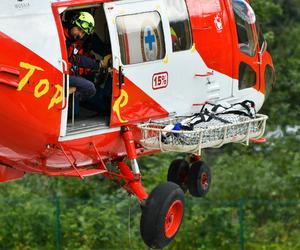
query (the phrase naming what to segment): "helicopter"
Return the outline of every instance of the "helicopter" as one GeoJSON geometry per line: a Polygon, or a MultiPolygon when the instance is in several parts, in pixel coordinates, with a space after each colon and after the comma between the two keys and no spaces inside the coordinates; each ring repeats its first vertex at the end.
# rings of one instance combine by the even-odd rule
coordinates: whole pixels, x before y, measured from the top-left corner
{"type": "MultiPolygon", "coordinates": [[[[267,116],[260,115],[235,123],[222,123],[223,118],[217,118],[219,123],[200,129],[177,129],[178,125],[191,125],[194,115],[215,107],[225,111],[249,101],[256,113],[260,110],[275,81],[275,71],[270,52],[256,16],[249,2],[244,0],[83,0],[5,0],[0,3],[0,169],[0,182],[22,179],[25,174],[40,174],[52,176],[78,177],[82,179],[95,175],[101,175],[120,184],[125,191],[137,198],[142,210],[140,229],[145,244],[152,248],[162,248],[169,244],[178,232],[184,215],[184,192],[188,190],[193,196],[202,197],[207,194],[211,181],[211,170],[201,157],[201,149],[221,146],[227,143],[242,142],[262,142],[267,116]],[[95,33],[108,45],[111,55],[110,68],[95,75],[98,89],[109,87],[109,94],[105,99],[96,95],[88,105],[76,101],[76,90],[69,85],[70,72],[63,24],[81,11],[90,12],[95,20],[95,33]],[[167,182],[158,185],[152,192],[147,193],[142,183],[142,176],[137,159],[142,156],[155,154],[166,151],[184,152],[189,155],[188,160],[176,159],[170,163],[167,182]]],[[[213,117],[220,117],[217,111],[213,117]]]]}

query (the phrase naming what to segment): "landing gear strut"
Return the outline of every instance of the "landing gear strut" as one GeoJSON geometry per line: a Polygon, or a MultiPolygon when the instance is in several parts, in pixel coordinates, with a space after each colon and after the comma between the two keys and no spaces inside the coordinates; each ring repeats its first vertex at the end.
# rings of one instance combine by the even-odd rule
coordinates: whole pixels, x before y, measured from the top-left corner
{"type": "MultiPolygon", "coordinates": [[[[141,177],[138,164],[137,163],[137,157],[135,145],[132,132],[128,127],[122,127],[121,133],[123,138],[129,160],[131,161],[131,170],[125,162],[120,162],[117,164],[121,174],[119,177],[125,181],[124,189],[133,194],[138,198],[141,204],[142,210],[140,225],[140,229],[142,238],[147,245],[152,248],[162,248],[171,242],[177,233],[181,225],[184,213],[184,194],[180,186],[172,182],[167,182],[159,185],[148,196],[143,187],[141,181],[141,177]]],[[[174,166],[174,171],[170,175],[180,180],[180,175],[174,166]]],[[[183,169],[188,169],[188,163],[182,162],[183,169]]],[[[179,161],[176,162],[172,165],[177,166],[179,161]]],[[[187,177],[188,170],[186,174],[187,177]]]]}
{"type": "Polygon", "coordinates": [[[152,248],[164,248],[175,237],[181,225],[184,213],[184,193],[188,189],[191,195],[198,197],[203,197],[209,190],[211,179],[211,175],[210,168],[203,162],[199,156],[192,156],[190,159],[191,167],[188,162],[182,159],[174,160],[169,167],[168,176],[168,182],[159,185],[148,195],[145,191],[142,185],[139,167],[137,161],[137,157],[134,139],[132,131],[127,127],[122,127],[121,133],[125,145],[128,158],[131,162],[131,170],[125,162],[119,162],[118,166],[120,170],[121,177],[125,182],[124,188],[129,192],[135,195],[139,200],[141,204],[142,210],[140,225],[140,229],[142,238],[147,245],[152,248]]]}

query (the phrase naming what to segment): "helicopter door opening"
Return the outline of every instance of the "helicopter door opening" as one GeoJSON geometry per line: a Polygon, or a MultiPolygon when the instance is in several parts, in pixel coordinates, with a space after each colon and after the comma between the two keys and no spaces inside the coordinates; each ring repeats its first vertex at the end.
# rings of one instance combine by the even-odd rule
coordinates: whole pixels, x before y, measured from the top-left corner
{"type": "Polygon", "coordinates": [[[105,16],[102,3],[97,5],[81,6],[71,6],[59,8],[60,21],[63,28],[63,34],[59,34],[63,38],[62,51],[66,55],[62,57],[67,65],[68,71],[65,78],[66,104],[66,108],[63,110],[61,136],[77,134],[84,132],[105,129],[109,127],[111,108],[112,84],[112,62],[110,40],[105,16]],[[92,15],[94,21],[94,25],[89,23],[90,19],[84,19],[91,16],[85,13],[92,15]],[[78,33],[78,26],[82,33],[78,33]]]}

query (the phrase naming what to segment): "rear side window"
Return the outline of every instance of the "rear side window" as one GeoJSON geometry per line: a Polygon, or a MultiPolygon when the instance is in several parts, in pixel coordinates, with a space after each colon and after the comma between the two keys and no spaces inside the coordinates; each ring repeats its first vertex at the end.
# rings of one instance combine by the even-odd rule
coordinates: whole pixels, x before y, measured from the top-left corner
{"type": "Polygon", "coordinates": [[[120,47],[121,57],[123,64],[134,64],[158,60],[165,58],[165,45],[163,32],[161,18],[158,12],[147,12],[145,13],[141,13],[129,15],[120,16],[116,18],[116,22],[117,28],[120,47]]]}
{"type": "Polygon", "coordinates": [[[241,62],[239,68],[239,90],[249,88],[255,86],[256,82],[256,73],[253,68],[249,66],[249,65],[243,62],[241,62]]]}
{"type": "Polygon", "coordinates": [[[187,50],[191,48],[192,46],[192,39],[190,23],[189,17],[185,1],[183,0],[163,0],[167,10],[168,16],[170,23],[171,35],[173,51],[178,51],[187,50]]]}
{"type": "Polygon", "coordinates": [[[256,28],[258,35],[259,47],[262,48],[264,43],[266,42],[265,38],[264,36],[260,25],[259,22],[256,22],[256,28]]]}
{"type": "Polygon", "coordinates": [[[252,23],[253,25],[256,21],[256,17],[254,12],[250,5],[244,0],[232,0],[233,8],[234,13],[235,17],[237,33],[239,46],[241,52],[250,56],[254,56],[256,51],[256,45],[257,45],[254,38],[254,34],[252,28],[252,23]]]}
{"type": "Polygon", "coordinates": [[[273,68],[269,65],[267,65],[265,69],[265,73],[264,77],[265,83],[265,93],[266,97],[268,97],[271,91],[274,86],[275,82],[275,73],[273,68]]]}

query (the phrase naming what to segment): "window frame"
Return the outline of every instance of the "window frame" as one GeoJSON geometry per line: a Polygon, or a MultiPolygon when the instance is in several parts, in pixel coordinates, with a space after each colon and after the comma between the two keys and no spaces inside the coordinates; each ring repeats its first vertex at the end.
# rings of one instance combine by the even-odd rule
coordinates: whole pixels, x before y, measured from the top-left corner
{"type": "Polygon", "coordinates": [[[172,26],[171,24],[176,22],[171,22],[171,21],[168,10],[167,11],[168,6],[167,1],[163,0],[163,3],[166,8],[166,12],[167,16],[171,35],[169,39],[171,40],[171,48],[173,53],[176,53],[191,50],[193,46],[193,35],[191,23],[189,12],[187,5],[185,0],[181,0],[185,7],[187,17],[184,21],[180,22],[184,25],[184,29],[188,28],[188,32],[189,36],[187,38],[186,34],[187,34],[185,31],[185,37],[184,37],[186,41],[190,40],[190,43],[188,47],[183,49],[177,50],[174,49],[174,45],[172,39],[172,32],[171,28],[172,26]]]}

